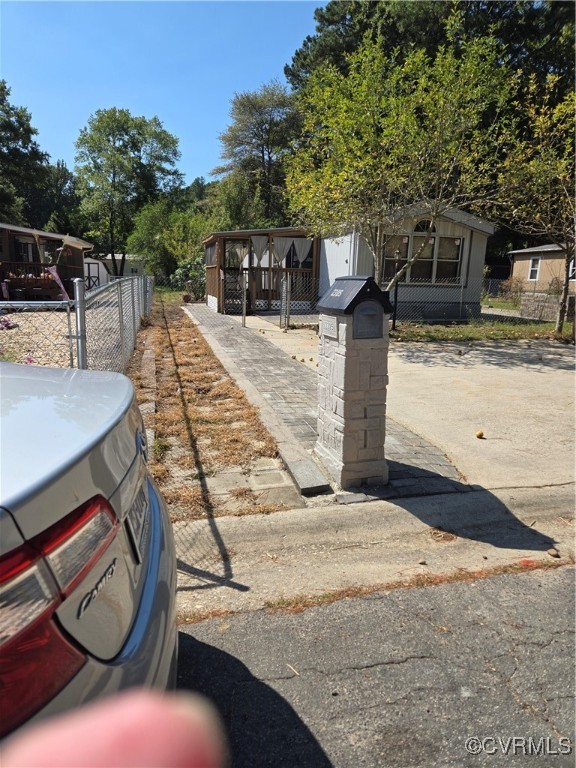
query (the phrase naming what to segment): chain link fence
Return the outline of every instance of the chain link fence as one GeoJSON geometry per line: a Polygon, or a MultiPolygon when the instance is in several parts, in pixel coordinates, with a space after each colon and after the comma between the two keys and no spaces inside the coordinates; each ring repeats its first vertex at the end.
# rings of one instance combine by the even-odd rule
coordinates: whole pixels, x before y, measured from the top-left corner
{"type": "MultiPolygon", "coordinates": [[[[561,285],[553,283],[547,291],[536,290],[536,287],[519,278],[511,277],[503,280],[497,280],[490,278],[484,279],[481,301],[483,314],[499,313],[519,317],[521,321],[529,320],[533,321],[552,322],[556,320],[559,308],[561,291],[561,285]]],[[[575,297],[574,286],[568,296],[566,320],[573,321],[575,297]]]]}
{"type": "Polygon", "coordinates": [[[402,281],[396,284],[390,293],[390,299],[395,308],[394,317],[397,321],[422,323],[449,322],[466,322],[472,319],[479,319],[481,312],[482,281],[461,283],[458,278],[444,280],[437,284],[432,284],[428,281],[412,279],[410,282],[402,281]]]}
{"type": "Polygon", "coordinates": [[[0,360],[21,363],[58,367],[77,367],[77,350],[75,341],[76,327],[75,313],[72,302],[48,302],[2,301],[0,305],[0,360]]]}
{"type": "MultiPolygon", "coordinates": [[[[60,367],[73,367],[120,371],[126,370],[142,320],[150,315],[154,286],[183,291],[182,300],[204,300],[202,279],[192,287],[190,281],[156,280],[148,276],[133,276],[115,280],[100,288],[84,293],[84,281],[75,281],[79,295],[72,301],[0,301],[0,360],[60,367]]],[[[506,280],[485,279],[460,285],[457,280],[434,285],[421,281],[401,282],[389,297],[396,308],[394,322],[425,323],[463,322],[504,319],[508,322],[554,321],[558,310],[559,297],[557,292],[536,292],[517,280],[510,278],[506,280]]],[[[318,281],[303,273],[279,276],[272,309],[264,309],[254,306],[242,270],[227,277],[224,288],[225,311],[230,314],[264,314],[284,328],[317,323],[318,281]]],[[[575,298],[573,293],[569,298],[567,320],[573,323],[575,298]]]]}
{"type": "MultiPolygon", "coordinates": [[[[391,292],[390,299],[395,308],[395,322],[428,323],[452,323],[502,319],[512,323],[541,322],[552,322],[556,320],[559,304],[559,292],[537,293],[523,281],[511,278],[504,280],[482,278],[477,280],[469,279],[461,285],[458,279],[444,281],[436,285],[423,281],[400,282],[391,292]]],[[[574,296],[569,302],[568,320],[573,318],[574,296]]]]}
{"type": "Polygon", "coordinates": [[[292,323],[301,324],[316,313],[316,307],[319,297],[319,280],[306,273],[297,273],[293,272],[285,276],[282,281],[280,312],[279,324],[281,328],[289,328],[292,323]]]}
{"type": "Polygon", "coordinates": [[[119,279],[93,291],[86,292],[83,280],[75,281],[75,301],[43,302],[0,302],[0,360],[57,367],[73,367],[124,372],[136,344],[137,333],[142,322],[151,312],[153,289],[153,279],[144,275],[119,279]]]}

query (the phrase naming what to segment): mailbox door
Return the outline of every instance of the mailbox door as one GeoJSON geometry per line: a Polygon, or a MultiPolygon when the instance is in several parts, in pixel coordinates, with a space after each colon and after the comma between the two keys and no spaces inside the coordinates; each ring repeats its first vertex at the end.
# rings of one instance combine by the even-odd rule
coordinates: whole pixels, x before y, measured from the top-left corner
{"type": "Polygon", "coordinates": [[[372,300],[367,300],[359,303],[355,308],[353,312],[353,338],[358,339],[383,338],[383,307],[379,302],[372,300]]]}

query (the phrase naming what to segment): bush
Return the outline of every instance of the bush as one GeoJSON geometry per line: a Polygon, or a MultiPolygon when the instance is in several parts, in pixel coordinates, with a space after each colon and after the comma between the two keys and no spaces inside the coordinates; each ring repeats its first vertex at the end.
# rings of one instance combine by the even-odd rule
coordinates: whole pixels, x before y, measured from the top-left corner
{"type": "Polygon", "coordinates": [[[550,281],[547,288],[546,293],[550,295],[560,296],[562,293],[563,283],[560,277],[553,277],[550,281]]]}
{"type": "Polygon", "coordinates": [[[515,277],[510,277],[501,283],[500,290],[501,296],[516,306],[520,305],[521,296],[524,290],[524,282],[521,278],[515,277]]]}
{"type": "Polygon", "coordinates": [[[195,259],[181,265],[169,278],[169,283],[170,287],[190,294],[192,300],[199,301],[205,299],[205,271],[203,259],[195,259]]]}

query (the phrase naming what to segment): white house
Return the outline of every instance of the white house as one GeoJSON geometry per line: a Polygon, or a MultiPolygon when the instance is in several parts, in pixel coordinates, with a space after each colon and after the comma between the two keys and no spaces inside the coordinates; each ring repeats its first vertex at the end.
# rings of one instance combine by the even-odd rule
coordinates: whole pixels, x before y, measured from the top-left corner
{"type": "MultiPolygon", "coordinates": [[[[86,257],[84,260],[84,273],[87,290],[90,290],[107,284],[112,279],[112,258],[109,253],[103,258],[86,257]],[[105,262],[108,265],[110,272],[106,269],[105,262]]],[[[143,262],[139,256],[127,254],[124,269],[124,277],[128,277],[145,274],[145,268],[143,262]]],[[[121,255],[116,255],[118,265],[121,259],[121,255]]]]}
{"type": "MultiPolygon", "coordinates": [[[[306,312],[314,311],[315,302],[324,295],[337,277],[360,275],[373,276],[373,258],[364,239],[354,232],[338,238],[308,237],[306,231],[293,228],[212,232],[204,240],[206,267],[206,292],[208,306],[219,312],[240,312],[242,305],[242,273],[246,273],[248,310],[279,311],[281,303],[281,288],[283,277],[290,283],[292,295],[306,312]]],[[[421,320],[464,319],[480,316],[480,299],[483,286],[483,271],[487,240],[495,229],[494,225],[459,210],[450,210],[438,218],[432,237],[425,250],[409,269],[398,291],[398,318],[421,320]]],[[[402,221],[388,240],[384,268],[384,282],[395,274],[396,251],[402,263],[423,244],[428,222],[424,214],[402,221]]]]}
{"type": "MultiPolygon", "coordinates": [[[[425,250],[409,269],[398,290],[398,317],[416,320],[463,319],[480,316],[480,300],[483,284],[483,269],[488,237],[496,231],[494,225],[471,214],[456,210],[449,210],[437,219],[432,238],[425,250]]],[[[320,249],[319,280],[319,295],[323,295],[338,276],[373,275],[373,257],[365,241],[356,233],[350,233],[341,239],[322,239],[320,249]]],[[[390,235],[385,249],[384,284],[396,273],[396,259],[401,265],[422,246],[429,223],[424,214],[403,221],[396,233],[390,235]]]]}

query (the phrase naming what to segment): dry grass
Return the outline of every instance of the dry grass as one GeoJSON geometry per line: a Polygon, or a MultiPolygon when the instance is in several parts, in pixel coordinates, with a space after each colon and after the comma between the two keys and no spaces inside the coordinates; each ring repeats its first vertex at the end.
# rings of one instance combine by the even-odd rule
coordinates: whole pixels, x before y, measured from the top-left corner
{"type": "Polygon", "coordinates": [[[272,602],[267,603],[265,607],[266,611],[272,613],[276,612],[294,614],[316,606],[329,604],[343,599],[363,597],[379,592],[384,592],[399,589],[404,589],[428,587],[451,583],[467,581],[474,581],[499,575],[513,573],[521,573],[537,570],[553,569],[566,566],[572,562],[565,560],[542,560],[524,559],[516,563],[477,570],[465,569],[461,568],[449,573],[437,574],[417,574],[409,579],[367,586],[355,586],[341,589],[315,596],[298,596],[291,598],[285,598],[272,602]]]}
{"type": "Polygon", "coordinates": [[[156,412],[145,415],[146,426],[155,430],[155,438],[151,448],[150,469],[170,507],[173,520],[195,520],[208,515],[268,513],[279,508],[257,503],[257,499],[249,489],[237,489],[231,496],[237,506],[232,510],[226,507],[226,497],[209,493],[204,479],[220,472],[240,467],[247,470],[254,461],[263,457],[274,457],[278,454],[275,441],[262,424],[258,413],[227,373],[192,321],[181,309],[179,298],[157,293],[149,325],[140,334],[139,345],[128,373],[135,385],[140,405],[150,396],[142,386],[141,366],[144,349],[153,349],[156,369],[156,412]]]}
{"type": "MultiPolygon", "coordinates": [[[[349,587],[315,596],[301,596],[289,599],[281,599],[266,603],[264,609],[265,613],[284,613],[291,614],[303,612],[308,609],[346,599],[360,598],[380,592],[387,592],[398,589],[429,587],[450,583],[469,581],[511,573],[515,574],[539,570],[553,569],[561,567],[573,566],[573,562],[567,561],[522,559],[518,563],[479,570],[459,570],[449,574],[429,575],[422,574],[405,581],[395,581],[377,585],[349,587]]],[[[179,618],[180,624],[192,624],[215,618],[229,618],[237,612],[231,610],[215,609],[206,611],[192,612],[179,618]]],[[[436,631],[446,632],[450,629],[439,625],[435,627],[436,631]]]]}

